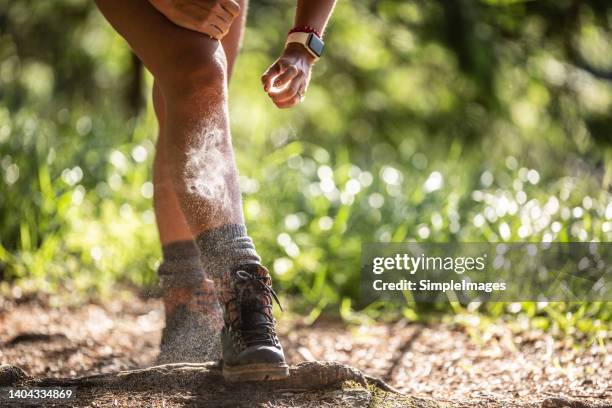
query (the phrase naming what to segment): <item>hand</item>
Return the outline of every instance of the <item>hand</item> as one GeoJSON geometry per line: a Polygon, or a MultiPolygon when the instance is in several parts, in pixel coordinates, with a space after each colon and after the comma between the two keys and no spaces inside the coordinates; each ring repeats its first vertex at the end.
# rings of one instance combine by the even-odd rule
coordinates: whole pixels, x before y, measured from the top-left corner
{"type": "Polygon", "coordinates": [[[277,107],[282,109],[291,107],[302,101],[310,80],[311,72],[315,59],[301,44],[293,43],[289,43],[282,56],[273,64],[268,69],[261,78],[264,89],[277,107]]]}
{"type": "Polygon", "coordinates": [[[182,27],[205,34],[215,39],[220,40],[228,33],[233,20],[240,13],[240,7],[237,1],[233,0],[149,0],[150,3],[160,12],[175,24],[182,27]]]}

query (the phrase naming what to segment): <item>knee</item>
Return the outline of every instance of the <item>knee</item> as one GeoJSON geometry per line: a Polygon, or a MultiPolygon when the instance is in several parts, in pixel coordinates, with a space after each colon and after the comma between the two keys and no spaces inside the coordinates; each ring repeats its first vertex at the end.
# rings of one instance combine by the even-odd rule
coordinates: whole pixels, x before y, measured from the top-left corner
{"type": "Polygon", "coordinates": [[[185,47],[177,52],[174,59],[165,71],[160,79],[160,83],[164,96],[169,99],[179,98],[183,100],[193,98],[201,99],[203,97],[209,98],[214,97],[224,97],[225,91],[227,64],[223,50],[219,42],[215,41],[213,47],[208,40],[203,38],[197,46],[185,47]]]}

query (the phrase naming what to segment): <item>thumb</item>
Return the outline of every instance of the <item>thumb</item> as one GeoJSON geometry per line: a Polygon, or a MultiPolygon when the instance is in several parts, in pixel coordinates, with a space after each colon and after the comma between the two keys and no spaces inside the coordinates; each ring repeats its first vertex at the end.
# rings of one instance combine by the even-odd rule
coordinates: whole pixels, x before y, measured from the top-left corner
{"type": "Polygon", "coordinates": [[[268,92],[272,86],[272,83],[275,77],[277,77],[282,71],[282,65],[281,61],[276,61],[273,65],[269,67],[267,71],[262,75],[261,80],[265,91],[268,92]]]}

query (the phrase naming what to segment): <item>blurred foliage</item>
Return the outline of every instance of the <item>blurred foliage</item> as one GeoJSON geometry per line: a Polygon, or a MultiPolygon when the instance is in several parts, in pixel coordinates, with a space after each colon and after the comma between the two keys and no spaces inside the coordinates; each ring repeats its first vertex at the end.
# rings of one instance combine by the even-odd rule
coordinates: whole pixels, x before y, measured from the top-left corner
{"type": "MultiPolygon", "coordinates": [[[[605,0],[523,1],[519,0],[340,1],[326,35],[327,53],[317,64],[305,103],[290,111],[277,111],[261,90],[259,76],[280,52],[286,30],[291,26],[294,2],[266,0],[251,3],[245,42],[232,78],[230,104],[247,221],[263,258],[269,263],[283,294],[299,294],[300,304],[311,309],[313,318],[326,307],[339,307],[340,313],[350,319],[352,303],[358,299],[360,246],[364,242],[410,241],[453,242],[545,241],[610,241],[612,236],[612,118],[612,3],[605,0]]],[[[148,287],[154,284],[159,251],[151,204],[151,169],[157,125],[150,104],[134,112],[134,92],[151,86],[137,84],[139,68],[125,45],[88,0],[0,1],[0,274],[6,280],[53,291],[62,286],[76,294],[100,291],[117,281],[148,287]]],[[[493,315],[525,313],[536,322],[538,315],[562,329],[577,327],[586,332],[598,331],[600,321],[611,321],[610,304],[543,305],[479,305],[493,315]]],[[[409,306],[399,312],[412,319],[420,319],[427,311],[409,306]]],[[[380,304],[367,308],[374,317],[394,309],[392,305],[380,304]]],[[[462,315],[462,305],[439,306],[462,315]]]]}

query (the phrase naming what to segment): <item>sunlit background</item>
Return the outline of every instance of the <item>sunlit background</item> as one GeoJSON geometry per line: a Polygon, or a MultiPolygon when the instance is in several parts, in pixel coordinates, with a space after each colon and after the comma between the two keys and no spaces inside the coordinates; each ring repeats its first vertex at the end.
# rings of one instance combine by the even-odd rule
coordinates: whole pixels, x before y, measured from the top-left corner
{"type": "MultiPolygon", "coordinates": [[[[358,298],[360,245],[364,242],[435,242],[610,241],[612,237],[612,3],[605,0],[575,1],[466,0],[340,1],[326,35],[327,51],[316,67],[304,104],[290,111],[278,111],[260,88],[259,76],[281,51],[286,31],[291,27],[294,1],[262,0],[252,3],[244,45],[231,82],[231,119],[249,229],[282,294],[293,295],[295,309],[315,316],[322,311],[338,311],[348,319],[358,298]]],[[[108,292],[115,284],[146,289],[155,287],[160,254],[152,207],[151,169],[157,128],[149,96],[151,79],[89,0],[0,0],[0,274],[3,289],[19,293],[34,290],[68,294],[76,298],[108,292]]],[[[492,315],[524,315],[543,327],[598,333],[612,318],[612,307],[605,303],[544,305],[519,303],[470,306],[492,315]]],[[[392,310],[412,319],[424,319],[430,308],[377,304],[367,310],[375,317],[392,310]]],[[[449,314],[467,311],[459,304],[436,308],[449,314]]]]}

